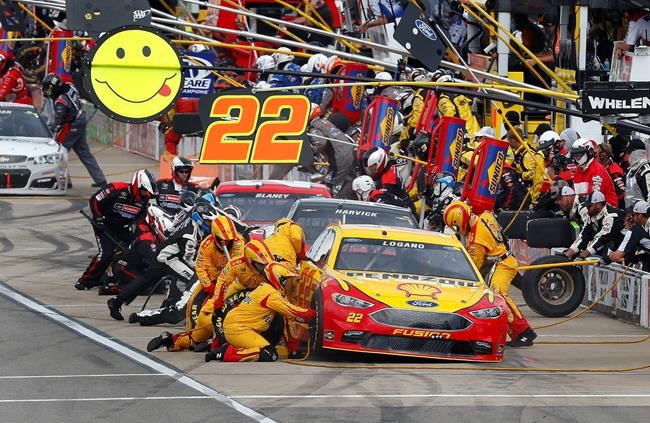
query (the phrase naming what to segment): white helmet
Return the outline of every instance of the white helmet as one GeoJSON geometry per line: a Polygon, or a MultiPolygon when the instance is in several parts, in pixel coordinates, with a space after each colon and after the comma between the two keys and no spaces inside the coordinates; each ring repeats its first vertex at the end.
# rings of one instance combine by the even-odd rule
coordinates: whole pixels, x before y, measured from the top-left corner
{"type": "Polygon", "coordinates": [[[437,69],[431,76],[431,81],[436,82],[454,82],[454,79],[452,75],[449,71],[442,69],[437,69]]]}
{"type": "Polygon", "coordinates": [[[399,111],[395,113],[394,118],[392,135],[402,134],[401,133],[404,128],[404,118],[401,112],[400,113],[399,111]]]}
{"type": "Polygon", "coordinates": [[[278,67],[282,64],[292,61],[295,57],[291,54],[292,52],[289,48],[285,47],[280,47],[277,52],[273,53],[272,56],[274,60],[277,67],[278,67]]]}
{"type": "Polygon", "coordinates": [[[553,147],[556,141],[561,139],[559,134],[557,132],[550,130],[543,132],[538,141],[538,150],[545,150],[553,147]]]}
{"type": "Polygon", "coordinates": [[[594,145],[591,140],[584,138],[580,138],[575,141],[572,146],[570,151],[571,157],[579,166],[584,166],[588,164],[590,160],[594,157],[594,145]]]}
{"type": "Polygon", "coordinates": [[[305,67],[304,71],[309,72],[314,72],[323,73],[327,71],[327,66],[329,62],[329,58],[325,55],[321,53],[319,53],[310,57],[305,67]]]}
{"type": "Polygon", "coordinates": [[[385,80],[389,81],[393,80],[392,76],[389,72],[383,71],[376,74],[375,77],[376,80],[385,80]]]}
{"type": "Polygon", "coordinates": [[[260,70],[269,70],[275,68],[276,64],[274,58],[270,55],[261,55],[256,59],[255,63],[255,67],[260,70]]]}
{"type": "Polygon", "coordinates": [[[429,73],[423,68],[416,68],[411,72],[410,79],[413,81],[418,82],[425,81],[429,80],[429,73]]]}
{"type": "Polygon", "coordinates": [[[366,173],[373,179],[377,177],[383,173],[385,169],[388,165],[389,159],[387,154],[385,150],[381,148],[377,148],[376,150],[369,155],[365,168],[366,173]]]}
{"type": "Polygon", "coordinates": [[[131,183],[131,191],[135,198],[138,200],[142,199],[141,190],[144,190],[148,192],[150,197],[153,197],[157,195],[157,188],[156,181],[152,174],[148,170],[144,169],[143,170],[139,170],[134,173],[131,183]]]}
{"type": "Polygon", "coordinates": [[[352,189],[356,194],[358,199],[362,201],[368,201],[371,192],[376,188],[374,182],[370,176],[365,175],[357,177],[353,180],[352,185],[352,189]]]}
{"type": "Polygon", "coordinates": [[[190,52],[197,53],[201,52],[206,51],[209,49],[206,45],[202,44],[192,44],[191,46],[190,44],[189,50],[190,52]]]}

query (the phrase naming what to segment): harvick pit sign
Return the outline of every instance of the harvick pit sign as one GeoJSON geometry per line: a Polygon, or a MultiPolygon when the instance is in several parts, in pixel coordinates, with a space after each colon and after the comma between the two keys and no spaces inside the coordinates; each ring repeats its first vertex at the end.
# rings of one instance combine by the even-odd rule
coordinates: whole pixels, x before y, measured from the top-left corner
{"type": "Polygon", "coordinates": [[[637,113],[642,115],[646,115],[650,114],[650,83],[636,82],[638,83],[611,83],[594,85],[589,83],[582,94],[582,109],[584,113],[600,115],[613,115],[627,113],[637,113]]]}

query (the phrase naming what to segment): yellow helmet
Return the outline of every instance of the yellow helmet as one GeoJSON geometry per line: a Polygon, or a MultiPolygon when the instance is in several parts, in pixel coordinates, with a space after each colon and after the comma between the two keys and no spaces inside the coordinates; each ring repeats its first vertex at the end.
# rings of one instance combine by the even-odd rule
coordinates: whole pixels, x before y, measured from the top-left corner
{"type": "Polygon", "coordinates": [[[252,240],[245,245],[244,250],[244,256],[251,265],[255,265],[256,264],[260,265],[265,266],[271,262],[274,261],[274,257],[267,245],[263,242],[258,240],[252,240]]]}
{"type": "Polygon", "coordinates": [[[272,262],[264,268],[264,272],[267,280],[274,288],[278,290],[283,291],[289,279],[293,278],[298,277],[298,274],[293,270],[283,264],[276,262],[272,262]]]}
{"type": "Polygon", "coordinates": [[[468,233],[471,214],[471,209],[465,202],[459,201],[454,201],[447,206],[444,212],[443,218],[446,225],[453,228],[455,227],[459,233],[464,234],[468,233]]]}
{"type": "Polygon", "coordinates": [[[211,225],[211,231],[214,237],[219,240],[230,241],[238,238],[236,228],[234,224],[231,219],[224,215],[220,215],[215,219],[214,219],[211,225]]]}

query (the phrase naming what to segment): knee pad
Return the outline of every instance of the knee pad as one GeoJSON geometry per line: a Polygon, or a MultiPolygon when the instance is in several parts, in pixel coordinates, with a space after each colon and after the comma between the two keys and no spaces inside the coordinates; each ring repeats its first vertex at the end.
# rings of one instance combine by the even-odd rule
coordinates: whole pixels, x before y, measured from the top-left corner
{"type": "Polygon", "coordinates": [[[277,360],[278,356],[276,349],[273,346],[269,345],[260,350],[259,355],[258,362],[273,362],[277,360]]]}

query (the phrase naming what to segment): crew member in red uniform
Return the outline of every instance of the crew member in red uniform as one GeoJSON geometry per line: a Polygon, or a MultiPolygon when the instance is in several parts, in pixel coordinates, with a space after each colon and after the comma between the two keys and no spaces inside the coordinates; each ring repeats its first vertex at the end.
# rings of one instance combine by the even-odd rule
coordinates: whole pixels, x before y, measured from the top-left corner
{"type": "Polygon", "coordinates": [[[180,199],[180,195],[181,189],[198,193],[199,187],[195,184],[189,181],[193,168],[192,162],[188,159],[181,156],[176,156],[172,161],[172,178],[162,178],[157,181],[158,196],[157,203],[165,212],[171,215],[175,215],[181,210],[180,199]]]}
{"type": "Polygon", "coordinates": [[[19,63],[15,62],[13,58],[0,54],[0,75],[2,75],[0,82],[0,101],[10,101],[15,103],[28,104],[33,104],[31,94],[26,80],[24,76],[24,71],[22,67],[19,63]]]}
{"type": "Polygon", "coordinates": [[[612,156],[613,156],[611,144],[600,144],[597,148],[597,159],[605,167],[613,182],[618,199],[618,206],[621,210],[625,210],[625,173],[619,164],[613,161],[612,156]]]}
{"type": "Polygon", "coordinates": [[[401,180],[395,168],[390,162],[388,155],[385,150],[377,147],[373,147],[365,153],[363,160],[365,173],[375,181],[375,184],[378,188],[375,193],[370,195],[370,201],[379,201],[378,196],[382,196],[383,202],[409,208],[415,213],[415,208],[405,189],[401,180]],[[387,200],[393,196],[402,201],[404,204],[395,204],[391,201],[387,200]]]}
{"type": "Polygon", "coordinates": [[[612,179],[606,169],[595,157],[594,144],[589,139],[582,138],[575,141],[571,148],[571,157],[577,165],[576,173],[574,177],[574,189],[576,194],[582,198],[595,191],[599,191],[603,193],[608,204],[614,207],[618,207],[618,199],[612,179]]]}
{"type": "Polygon", "coordinates": [[[109,184],[106,188],[101,189],[92,196],[89,201],[90,208],[94,222],[93,226],[99,250],[75,285],[76,289],[83,290],[97,286],[102,275],[110,264],[117,247],[113,240],[124,241],[128,246],[134,238],[130,225],[140,223],[146,217],[146,208],[151,197],[157,195],[155,180],[148,170],[139,170],[134,175],[131,183],[118,182],[109,184]]]}

